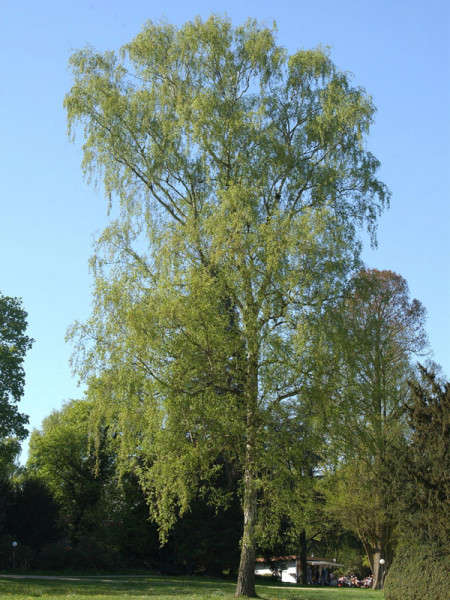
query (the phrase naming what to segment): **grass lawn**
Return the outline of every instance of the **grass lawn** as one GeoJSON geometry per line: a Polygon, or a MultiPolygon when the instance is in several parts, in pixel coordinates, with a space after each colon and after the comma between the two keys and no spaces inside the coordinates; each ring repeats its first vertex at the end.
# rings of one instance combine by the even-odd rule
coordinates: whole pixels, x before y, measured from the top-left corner
{"type": "MultiPolygon", "coordinates": [[[[184,600],[234,600],[235,583],[231,582],[206,578],[185,577],[135,576],[101,576],[93,577],[87,576],[69,575],[64,579],[47,579],[38,577],[30,579],[21,578],[13,579],[0,575],[0,599],[5,600],[31,600],[35,598],[44,598],[48,600],[99,600],[104,598],[131,600],[135,599],[154,600],[173,600],[177,598],[184,600]]],[[[341,588],[300,588],[269,585],[257,585],[257,592],[261,600],[384,600],[383,592],[363,589],[341,588]]]]}

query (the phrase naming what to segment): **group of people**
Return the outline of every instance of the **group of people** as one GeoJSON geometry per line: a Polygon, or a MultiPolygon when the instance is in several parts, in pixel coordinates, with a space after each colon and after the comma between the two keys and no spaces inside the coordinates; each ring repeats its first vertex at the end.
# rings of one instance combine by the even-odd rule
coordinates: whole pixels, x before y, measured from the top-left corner
{"type": "Polygon", "coordinates": [[[308,566],[307,573],[307,583],[310,585],[323,585],[343,587],[371,588],[373,580],[372,576],[367,577],[360,581],[355,575],[345,576],[338,578],[331,571],[330,573],[326,566],[321,568],[317,567],[314,569],[308,566]]]}
{"type": "Polygon", "coordinates": [[[368,588],[372,587],[373,580],[372,576],[367,577],[360,581],[355,575],[351,575],[348,577],[344,576],[338,579],[338,587],[351,587],[368,588]]]}

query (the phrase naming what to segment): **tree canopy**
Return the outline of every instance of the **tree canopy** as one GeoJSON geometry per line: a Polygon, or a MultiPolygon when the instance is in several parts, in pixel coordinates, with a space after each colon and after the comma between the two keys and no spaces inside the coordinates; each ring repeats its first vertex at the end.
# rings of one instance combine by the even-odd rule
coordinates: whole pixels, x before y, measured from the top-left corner
{"type": "MultiPolygon", "coordinates": [[[[76,324],[71,334],[78,344],[78,369],[89,383],[90,394],[114,424],[110,430],[122,441],[122,457],[133,462],[149,497],[150,508],[164,535],[197,494],[212,492],[223,460],[235,465],[240,477],[244,524],[237,594],[253,596],[258,494],[264,487],[264,469],[270,449],[275,443],[276,420],[304,418],[305,400],[309,398],[314,349],[308,337],[314,314],[338,296],[359,259],[358,228],[365,223],[373,234],[377,215],[388,201],[389,193],[375,175],[379,164],[364,144],[375,111],[369,96],[333,64],[327,51],[320,48],[289,54],[276,43],[275,32],[252,20],[235,28],[228,19],[214,16],[203,22],[198,18],[180,28],[167,24],[147,23],[140,34],[117,54],[84,49],[70,57],[75,82],[65,101],[71,133],[84,126],[84,169],[89,177],[101,181],[111,202],[119,201],[116,216],[100,237],[92,263],[95,281],[93,315],[85,324],[76,324]]],[[[219,504],[227,501],[216,494],[213,500],[219,504]]]]}

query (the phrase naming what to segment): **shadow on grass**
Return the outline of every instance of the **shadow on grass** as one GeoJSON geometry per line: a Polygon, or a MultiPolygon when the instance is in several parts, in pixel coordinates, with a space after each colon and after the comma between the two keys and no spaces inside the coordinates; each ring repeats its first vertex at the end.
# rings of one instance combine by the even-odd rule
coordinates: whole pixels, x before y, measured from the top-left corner
{"type": "Polygon", "coordinates": [[[37,577],[20,579],[5,578],[0,575],[0,598],[15,597],[50,597],[54,598],[63,597],[91,597],[100,596],[104,598],[123,598],[140,596],[146,598],[190,597],[196,599],[218,597],[228,597],[234,595],[235,583],[221,581],[177,578],[172,579],[151,577],[137,579],[120,576],[116,579],[106,577],[87,578],[75,576],[68,576],[63,579],[46,579],[37,577]]]}

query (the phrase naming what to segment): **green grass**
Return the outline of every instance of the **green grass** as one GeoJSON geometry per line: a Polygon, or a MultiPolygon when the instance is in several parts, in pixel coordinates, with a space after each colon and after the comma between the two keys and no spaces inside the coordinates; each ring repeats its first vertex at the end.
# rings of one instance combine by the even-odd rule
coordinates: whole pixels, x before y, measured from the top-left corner
{"type": "MultiPolygon", "coordinates": [[[[128,600],[173,600],[177,598],[184,600],[230,600],[234,598],[235,583],[215,579],[188,577],[130,576],[122,575],[113,577],[105,576],[87,576],[67,575],[65,580],[57,580],[37,578],[29,579],[10,579],[0,575],[0,599],[5,600],[34,600],[34,598],[43,598],[47,600],[60,600],[64,599],[77,600],[123,599],[128,600]]],[[[346,588],[300,588],[271,585],[257,585],[257,592],[260,600],[384,600],[384,594],[378,591],[346,588]]]]}

